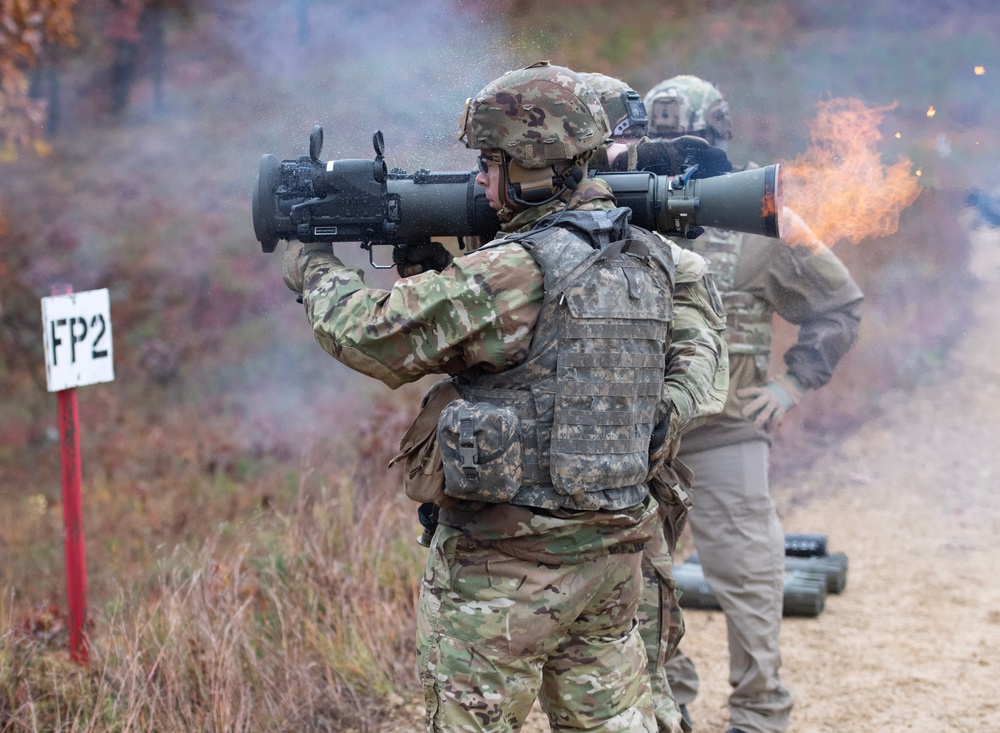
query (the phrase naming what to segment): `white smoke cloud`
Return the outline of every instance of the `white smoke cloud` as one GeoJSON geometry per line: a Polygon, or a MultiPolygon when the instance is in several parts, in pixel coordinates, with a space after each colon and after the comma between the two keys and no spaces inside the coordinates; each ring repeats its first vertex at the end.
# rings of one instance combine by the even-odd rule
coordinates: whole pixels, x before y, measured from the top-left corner
{"type": "Polygon", "coordinates": [[[502,19],[485,5],[451,0],[414,3],[355,1],[316,2],[251,0],[230,23],[234,31],[221,37],[254,73],[255,91],[268,90],[256,103],[267,108],[275,141],[281,136],[295,145],[296,156],[314,122],[325,125],[327,158],[371,156],[371,134],[379,128],[384,132],[390,166],[397,160],[439,169],[442,163],[468,162],[472,156],[454,141],[463,101],[505,71],[523,64],[505,36],[502,19]],[[272,103],[280,96],[278,110],[272,103]]]}

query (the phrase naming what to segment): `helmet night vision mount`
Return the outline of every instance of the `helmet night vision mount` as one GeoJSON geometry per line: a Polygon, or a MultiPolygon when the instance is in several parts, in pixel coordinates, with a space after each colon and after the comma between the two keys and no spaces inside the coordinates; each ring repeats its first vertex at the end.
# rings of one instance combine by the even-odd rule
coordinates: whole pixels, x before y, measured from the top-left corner
{"type": "MultiPolygon", "coordinates": [[[[280,161],[273,154],[263,154],[252,195],[252,213],[255,236],[264,252],[273,252],[281,239],[305,242],[356,242],[368,251],[373,267],[386,268],[375,264],[370,246],[412,244],[443,237],[457,237],[462,247],[464,237],[476,236],[491,240],[501,228],[496,212],[490,208],[484,188],[475,184],[475,171],[447,172],[388,170],[384,160],[384,139],[380,130],[373,135],[375,160],[348,159],[320,161],[324,131],[318,124],[311,131],[308,156],[280,161]]],[[[778,238],[781,206],[780,171],[778,164],[759,168],[702,179],[693,178],[694,165],[681,176],[666,177],[647,172],[600,172],[620,205],[632,209],[632,224],[673,236],[695,238],[706,227],[716,227],[778,238]]]]}

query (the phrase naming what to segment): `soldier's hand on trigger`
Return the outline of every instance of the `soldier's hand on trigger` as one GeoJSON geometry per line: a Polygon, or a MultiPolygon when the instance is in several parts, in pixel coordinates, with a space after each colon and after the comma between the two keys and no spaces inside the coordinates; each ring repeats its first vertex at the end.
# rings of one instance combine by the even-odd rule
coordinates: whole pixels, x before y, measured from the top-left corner
{"type": "Polygon", "coordinates": [[[723,149],[711,145],[704,139],[689,134],[670,140],[644,140],[637,144],[637,169],[654,172],[658,175],[680,175],[693,165],[699,166],[692,175],[694,179],[711,177],[731,172],[733,167],[726,153],[723,149]]]}
{"type": "Polygon", "coordinates": [[[304,268],[306,259],[309,254],[317,252],[332,253],[332,245],[328,242],[318,242],[305,244],[295,241],[290,241],[285,244],[285,249],[282,255],[282,278],[288,288],[301,297],[304,289],[304,268]]]}
{"type": "Polygon", "coordinates": [[[440,242],[419,242],[415,243],[404,243],[394,246],[392,252],[392,257],[398,273],[402,277],[410,277],[431,270],[440,272],[450,265],[453,259],[452,255],[440,242]]]}
{"type": "Polygon", "coordinates": [[[776,429],[786,412],[801,401],[801,390],[788,378],[775,377],[762,387],[749,387],[738,390],[736,395],[746,401],[741,410],[743,416],[752,421],[756,428],[772,432],[776,429]]]}
{"type": "Polygon", "coordinates": [[[287,241],[281,259],[282,278],[287,287],[293,292],[301,296],[303,288],[303,275],[298,263],[299,257],[303,248],[302,244],[296,241],[287,241]]]}

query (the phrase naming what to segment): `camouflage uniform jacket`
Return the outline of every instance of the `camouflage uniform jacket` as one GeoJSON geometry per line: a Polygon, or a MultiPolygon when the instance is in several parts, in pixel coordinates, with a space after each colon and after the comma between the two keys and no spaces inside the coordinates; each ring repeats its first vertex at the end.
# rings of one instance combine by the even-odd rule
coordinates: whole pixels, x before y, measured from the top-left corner
{"type": "MultiPolygon", "coordinates": [[[[522,245],[512,244],[481,248],[459,258],[441,273],[431,271],[397,281],[389,291],[366,287],[360,272],[347,268],[332,254],[313,253],[305,264],[303,301],[318,343],[335,358],[351,368],[378,379],[393,388],[433,373],[453,374],[475,368],[497,373],[520,363],[526,357],[543,298],[543,280],[540,267],[522,245]]],[[[666,394],[676,407],[682,424],[720,411],[729,384],[723,331],[725,326],[715,293],[708,280],[706,260],[669,243],[676,269],[672,342],[667,353],[666,394]]],[[[615,208],[613,197],[604,182],[587,179],[574,192],[568,211],[607,211],[615,208]]],[[[524,211],[503,226],[506,232],[525,232],[563,207],[561,201],[524,211]]]]}
{"type": "Polygon", "coordinates": [[[770,321],[774,313],[799,327],[797,342],[783,355],[789,376],[803,389],[816,389],[828,383],[837,364],[856,339],[859,330],[862,293],[841,261],[828,249],[816,252],[804,246],[792,247],[779,240],[735,232],[708,229],[702,236],[690,243],[691,247],[711,260],[710,267],[726,307],[730,358],[730,390],[722,413],[684,434],[681,454],[757,439],[771,440],[771,433],[757,428],[739,412],[742,404],[735,394],[738,389],[762,385],[767,381],[770,355],[770,321]]]}
{"type": "MultiPolygon", "coordinates": [[[[397,281],[389,291],[366,287],[359,272],[346,268],[333,254],[313,253],[305,261],[303,301],[318,343],[337,360],[394,388],[433,373],[455,374],[473,369],[499,373],[525,360],[543,301],[543,278],[540,266],[525,248],[513,242],[481,248],[459,258],[441,273],[431,271],[397,281]]],[[[440,523],[462,529],[468,538],[499,548],[508,555],[578,563],[616,546],[642,546],[648,538],[656,508],[647,501],[626,510],[571,512],[556,510],[541,514],[533,508],[504,503],[467,511],[460,507],[441,511],[440,523]]],[[[667,351],[664,398],[672,400],[682,424],[720,411],[728,386],[728,365],[724,334],[725,323],[704,259],[667,242],[675,265],[673,340],[667,351]]],[[[575,190],[567,208],[571,225],[589,213],[605,213],[617,208],[605,183],[586,179],[575,190]]],[[[503,226],[508,233],[530,230],[545,217],[558,214],[564,204],[557,202],[526,210],[503,226]]]]}

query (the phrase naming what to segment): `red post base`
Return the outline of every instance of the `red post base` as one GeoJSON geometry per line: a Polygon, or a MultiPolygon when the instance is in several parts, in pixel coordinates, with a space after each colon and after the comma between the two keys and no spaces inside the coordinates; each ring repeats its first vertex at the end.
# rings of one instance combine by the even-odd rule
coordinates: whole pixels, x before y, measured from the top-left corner
{"type": "Polygon", "coordinates": [[[82,474],[80,460],[79,422],[76,389],[72,388],[57,392],[62,472],[62,499],[64,523],[70,653],[71,659],[86,665],[88,661],[88,653],[84,631],[87,613],[86,596],[86,570],[82,513],[82,474]]]}

